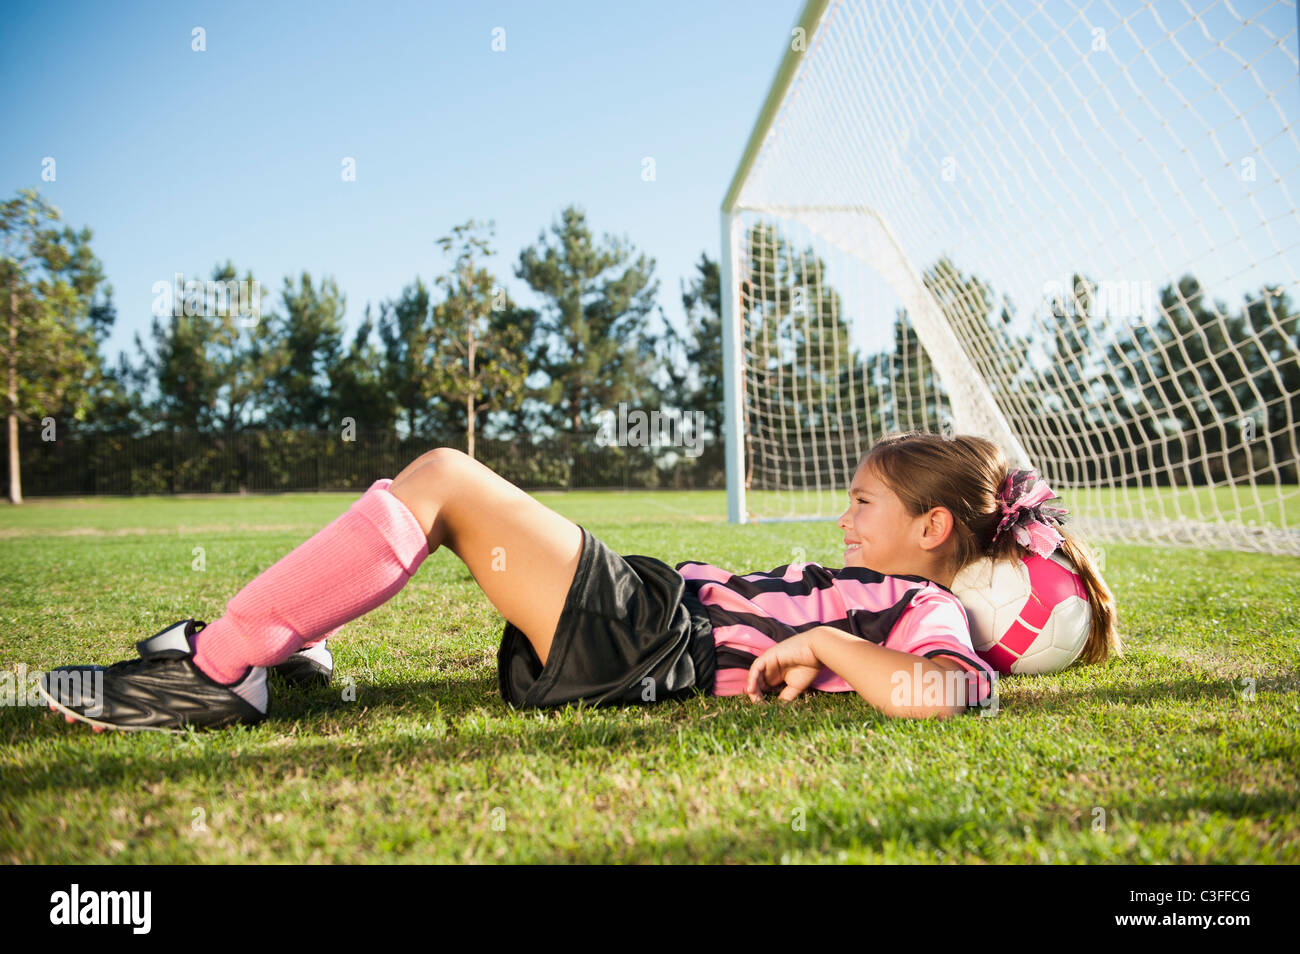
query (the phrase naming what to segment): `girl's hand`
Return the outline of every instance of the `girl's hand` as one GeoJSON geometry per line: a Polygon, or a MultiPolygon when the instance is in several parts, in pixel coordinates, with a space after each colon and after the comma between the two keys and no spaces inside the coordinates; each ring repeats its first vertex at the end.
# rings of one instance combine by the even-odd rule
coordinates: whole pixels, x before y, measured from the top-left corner
{"type": "Polygon", "coordinates": [[[778,697],[784,701],[792,701],[803,693],[824,668],[813,651],[810,631],[805,631],[782,641],[759,656],[751,666],[748,675],[746,693],[753,702],[763,702],[763,693],[778,686],[785,685],[778,697]]]}

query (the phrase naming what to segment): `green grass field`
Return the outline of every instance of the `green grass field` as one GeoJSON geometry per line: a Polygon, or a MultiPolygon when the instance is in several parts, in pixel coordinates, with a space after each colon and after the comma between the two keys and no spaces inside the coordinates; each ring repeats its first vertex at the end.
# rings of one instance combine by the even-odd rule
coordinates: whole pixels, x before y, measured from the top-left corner
{"type": "MultiPolygon", "coordinates": [[[[999,713],[940,721],[889,720],[852,694],[815,694],[790,705],[704,697],[642,709],[511,712],[496,692],[495,655],[502,621],[452,553],[436,552],[397,598],[348,626],[334,642],[337,685],[325,690],[273,691],[272,718],[255,728],[175,736],[93,732],[34,706],[0,708],[0,860],[8,863],[367,862],[1282,862],[1300,862],[1300,558],[1107,544],[1105,574],[1118,599],[1126,656],[1106,666],[1002,681],[999,713]]],[[[243,584],[345,509],[357,495],[56,500],[0,509],[0,673],[132,657],[134,642],[183,617],[212,620],[243,584]],[[194,547],[203,547],[206,569],[193,570],[194,547]]],[[[713,562],[739,570],[767,569],[799,557],[838,565],[840,533],[831,523],[728,526],[721,492],[538,495],[544,502],[587,527],[619,552],[713,562]]]]}

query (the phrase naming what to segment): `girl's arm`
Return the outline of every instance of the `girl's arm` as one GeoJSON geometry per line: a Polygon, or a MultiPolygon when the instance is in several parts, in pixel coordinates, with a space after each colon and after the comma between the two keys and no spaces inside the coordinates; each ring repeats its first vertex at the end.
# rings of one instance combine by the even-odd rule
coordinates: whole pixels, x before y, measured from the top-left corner
{"type": "Polygon", "coordinates": [[[790,674],[784,698],[789,699],[806,689],[818,670],[809,666],[813,661],[832,670],[852,686],[864,700],[887,716],[915,718],[946,717],[963,713],[966,708],[967,670],[952,658],[929,658],[885,648],[832,627],[820,626],[804,631],[780,643],[759,658],[751,668],[749,686],[751,698],[760,698],[763,688],[780,684],[790,674]],[[791,694],[788,690],[792,684],[798,690],[791,694]]]}
{"type": "Polygon", "coordinates": [[[831,627],[818,627],[807,632],[813,633],[813,650],[819,661],[844,679],[870,704],[888,716],[915,718],[944,717],[962,714],[966,707],[965,669],[954,659],[941,657],[929,658],[886,648],[831,627]]]}

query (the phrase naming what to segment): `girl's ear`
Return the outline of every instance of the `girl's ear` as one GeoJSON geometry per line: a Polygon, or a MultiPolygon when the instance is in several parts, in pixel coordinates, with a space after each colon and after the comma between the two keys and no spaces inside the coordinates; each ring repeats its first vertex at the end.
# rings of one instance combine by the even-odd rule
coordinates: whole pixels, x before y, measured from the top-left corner
{"type": "Polygon", "coordinates": [[[947,541],[953,532],[954,519],[950,511],[944,507],[935,507],[923,516],[922,535],[920,542],[922,548],[928,550],[936,549],[947,541]]]}

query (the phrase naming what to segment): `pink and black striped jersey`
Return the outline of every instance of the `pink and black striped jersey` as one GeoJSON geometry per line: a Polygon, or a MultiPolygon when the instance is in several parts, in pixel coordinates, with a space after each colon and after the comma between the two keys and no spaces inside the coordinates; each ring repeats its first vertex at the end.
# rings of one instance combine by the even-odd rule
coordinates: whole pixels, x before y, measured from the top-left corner
{"type": "MultiPolygon", "coordinates": [[[[793,563],[768,571],[739,575],[706,563],[688,561],[675,565],[688,587],[707,608],[713,629],[718,666],[713,695],[724,696],[744,693],[749,668],[757,657],[781,640],[816,626],[830,626],[891,649],[924,657],[953,656],[978,682],[981,701],[991,692],[997,674],[973,649],[966,612],[954,594],[944,586],[918,576],[893,576],[858,567],[830,569],[816,563],[793,563]]],[[[834,692],[854,691],[846,681],[826,667],[811,684],[812,688],[834,692]]]]}

